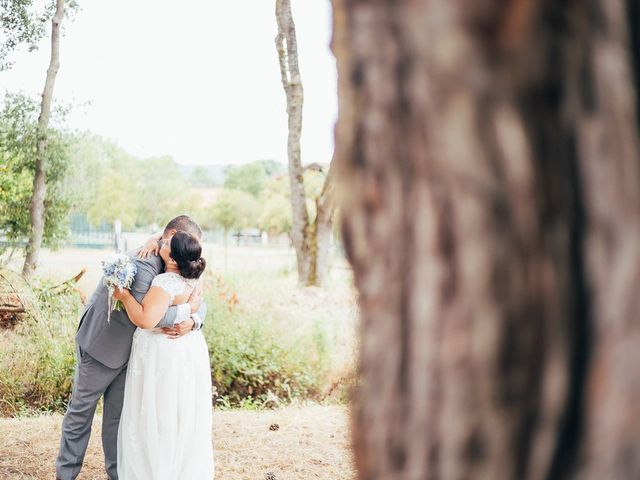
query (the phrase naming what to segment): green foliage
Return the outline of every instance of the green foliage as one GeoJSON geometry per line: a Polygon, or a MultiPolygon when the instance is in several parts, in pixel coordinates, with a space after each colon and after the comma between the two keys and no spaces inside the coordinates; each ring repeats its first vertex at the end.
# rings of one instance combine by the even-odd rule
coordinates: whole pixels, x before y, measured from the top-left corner
{"type": "Polygon", "coordinates": [[[289,234],[292,226],[292,218],[290,201],[286,196],[279,194],[271,194],[264,199],[258,223],[260,228],[272,235],[289,234]]]}
{"type": "Polygon", "coordinates": [[[153,224],[161,225],[174,215],[181,213],[189,213],[200,220],[204,226],[218,226],[228,231],[258,226],[274,234],[287,233],[290,229],[291,217],[288,195],[288,178],[284,175],[269,177],[283,170],[283,165],[274,161],[262,160],[239,166],[228,166],[225,188],[220,191],[213,206],[203,210],[202,193],[192,187],[209,185],[213,181],[206,167],[197,167],[185,178],[178,166],[171,158],[167,157],[139,160],[131,156],[115,144],[95,135],[85,133],[76,137],[71,154],[73,168],[66,185],[72,199],[74,212],[85,214],[94,225],[99,225],[103,222],[113,223],[116,219],[121,219],[124,228],[153,224]]]}
{"type": "Polygon", "coordinates": [[[24,44],[30,51],[36,50],[38,41],[45,35],[46,29],[46,19],[45,12],[39,11],[34,6],[34,0],[12,0],[0,2],[0,32],[2,32],[2,40],[0,43],[0,71],[10,68],[12,64],[8,58],[12,51],[24,44]]]}
{"type": "Polygon", "coordinates": [[[313,201],[318,198],[321,194],[324,184],[326,177],[324,173],[314,170],[306,170],[304,173],[304,179],[305,193],[307,198],[313,201]]]}
{"type": "MultiPolygon", "coordinates": [[[[275,277],[272,273],[251,272],[249,280],[246,275],[228,275],[223,278],[207,277],[206,301],[209,309],[203,332],[209,348],[212,378],[215,386],[215,402],[217,407],[254,409],[274,407],[296,401],[321,400],[335,382],[335,334],[332,320],[320,314],[306,320],[306,326],[276,306],[283,291],[295,289],[295,276],[275,277]],[[245,301],[238,293],[240,286],[253,289],[252,298],[261,298],[258,303],[245,301]]],[[[78,294],[70,287],[55,287],[51,281],[39,280],[34,289],[34,305],[28,316],[13,331],[0,336],[0,415],[18,416],[40,412],[64,412],[71,392],[75,362],[75,334],[82,307],[78,294]]]]}
{"type": "Polygon", "coordinates": [[[121,219],[124,228],[131,228],[138,225],[162,224],[177,214],[186,212],[198,216],[199,196],[192,190],[172,158],[166,156],[140,160],[130,155],[114,143],[95,135],[85,133],[76,137],[71,154],[73,169],[66,185],[73,199],[74,212],[85,214],[94,225],[99,225],[105,221],[112,224],[116,219],[121,219]]]}
{"type": "MultiPolygon", "coordinates": [[[[272,235],[289,234],[291,230],[292,220],[289,179],[287,175],[280,175],[272,178],[266,183],[261,195],[261,210],[258,223],[260,228],[272,235]]],[[[323,173],[311,170],[304,171],[304,180],[305,192],[307,200],[307,209],[310,221],[314,220],[316,213],[316,206],[315,201],[320,195],[324,186],[325,176],[323,173]]]]}
{"type": "MultiPolygon", "coordinates": [[[[65,187],[70,193],[72,200],[72,207],[75,212],[87,214],[91,208],[97,204],[103,207],[108,207],[105,211],[107,217],[114,217],[109,212],[110,204],[107,199],[99,198],[99,191],[104,188],[102,180],[106,176],[116,172],[118,168],[122,171],[127,171],[127,165],[131,165],[136,160],[116,145],[90,132],[85,132],[76,135],[70,149],[70,161],[72,166],[65,182],[65,187]]],[[[101,223],[102,218],[95,218],[96,223],[101,223]]]]}
{"type": "Polygon", "coordinates": [[[213,179],[209,172],[207,168],[203,166],[196,166],[191,173],[189,177],[189,185],[196,187],[215,187],[216,185],[215,179],[213,179]]]}
{"type": "MultiPolygon", "coordinates": [[[[216,404],[222,408],[238,407],[248,409],[272,407],[303,399],[321,399],[326,374],[328,347],[326,335],[310,330],[304,330],[297,334],[290,328],[291,319],[281,318],[276,309],[247,305],[239,301],[236,294],[237,282],[244,282],[243,278],[228,276],[223,279],[218,277],[214,291],[209,292],[206,299],[209,311],[204,331],[210,353],[213,381],[217,395],[216,404]]],[[[258,279],[273,286],[273,277],[258,279]]]]}
{"type": "MultiPolygon", "coordinates": [[[[290,267],[284,272],[276,264],[267,269],[261,268],[215,276],[207,269],[205,295],[208,311],[203,331],[210,352],[211,372],[216,392],[214,399],[218,408],[238,407],[247,409],[268,408],[292,402],[308,400],[321,401],[332,399],[343,401],[352,381],[354,360],[351,346],[347,339],[352,337],[349,315],[340,302],[332,304],[330,300],[344,294],[351,280],[332,285],[335,291],[298,291],[296,275],[290,267]]],[[[12,330],[0,333],[0,415],[16,416],[41,412],[64,412],[71,391],[75,359],[75,334],[82,307],[78,293],[66,285],[56,287],[52,281],[37,279],[33,285],[32,305],[26,318],[12,330]]]]}
{"type": "Polygon", "coordinates": [[[285,165],[279,162],[272,160],[259,160],[253,163],[258,163],[262,165],[266,175],[270,178],[277,175],[284,173],[286,170],[285,165]]]}
{"type": "Polygon", "coordinates": [[[135,225],[136,217],[136,211],[134,207],[137,200],[137,196],[128,183],[124,182],[122,176],[118,174],[115,170],[107,170],[104,175],[100,178],[97,185],[98,187],[94,201],[87,213],[88,218],[94,225],[98,225],[105,221],[113,225],[115,220],[120,219],[124,228],[131,228],[135,225]]]}
{"type": "Polygon", "coordinates": [[[224,188],[228,189],[241,190],[249,193],[256,198],[260,197],[268,181],[268,179],[277,174],[282,172],[284,166],[281,164],[272,160],[259,160],[242,165],[236,166],[229,166],[226,171],[226,175],[224,184],[224,188]]]}
{"type": "MultiPolygon", "coordinates": [[[[36,50],[39,42],[47,32],[48,21],[53,17],[55,10],[55,1],[51,0],[45,2],[30,0],[1,0],[0,5],[0,71],[9,69],[13,64],[10,59],[10,54],[15,50],[23,46],[27,48],[29,52],[36,50]]],[[[65,17],[71,17],[79,8],[78,2],[74,0],[66,0],[65,17]]]]}
{"type": "Polygon", "coordinates": [[[288,174],[283,174],[271,177],[265,186],[263,192],[263,198],[268,197],[274,195],[280,195],[286,197],[288,200],[290,197],[290,186],[288,174]]]}
{"type": "MultiPolygon", "coordinates": [[[[0,231],[3,231],[11,244],[17,245],[29,235],[30,226],[29,207],[33,190],[37,136],[37,119],[39,107],[35,101],[23,95],[9,95],[5,95],[4,106],[0,116],[0,231]]],[[[71,197],[65,186],[65,178],[70,168],[70,159],[69,150],[72,139],[71,135],[54,126],[62,122],[66,112],[58,108],[54,112],[51,124],[54,125],[47,130],[48,140],[45,163],[46,184],[44,242],[45,246],[55,246],[66,237],[68,216],[71,202],[71,197]]]]}
{"type": "MultiPolygon", "coordinates": [[[[141,187],[138,197],[138,218],[141,223],[161,225],[165,223],[178,213],[183,213],[174,211],[176,202],[189,190],[185,180],[179,170],[177,165],[171,157],[164,156],[140,161],[136,166],[139,173],[136,183],[141,187]]],[[[127,182],[130,189],[132,183],[127,182]]]]}
{"type": "Polygon", "coordinates": [[[254,162],[244,165],[228,167],[224,184],[225,189],[245,191],[253,196],[257,199],[264,187],[267,180],[267,175],[263,166],[258,162],[254,162]]]}
{"type": "Polygon", "coordinates": [[[74,340],[78,316],[82,307],[78,293],[69,287],[64,286],[56,288],[50,281],[41,281],[34,286],[34,304],[30,314],[17,327],[12,341],[3,343],[0,349],[0,414],[13,416],[31,412],[63,412],[71,392],[75,361],[74,340]]]}
{"type": "Polygon", "coordinates": [[[238,190],[223,189],[219,192],[214,204],[211,209],[210,217],[213,223],[220,226],[226,231],[233,229],[240,229],[254,226],[257,222],[257,213],[259,209],[259,204],[256,199],[246,192],[238,190]]]}

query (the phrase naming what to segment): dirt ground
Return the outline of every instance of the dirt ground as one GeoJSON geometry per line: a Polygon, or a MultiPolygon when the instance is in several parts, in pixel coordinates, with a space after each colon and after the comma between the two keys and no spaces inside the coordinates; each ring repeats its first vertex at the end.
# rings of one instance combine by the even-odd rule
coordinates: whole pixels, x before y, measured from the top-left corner
{"type": "MultiPolygon", "coordinates": [[[[339,480],[355,478],[349,439],[349,430],[347,408],[334,406],[311,406],[307,407],[290,407],[269,411],[232,411],[214,412],[214,442],[216,471],[215,480],[264,480],[268,472],[273,472],[277,480],[310,479],[339,480]],[[274,422],[280,426],[274,432],[269,428],[274,422]]],[[[57,415],[30,418],[0,419],[0,480],[48,480],[54,478],[54,463],[57,452],[62,417],[57,415]]],[[[100,441],[100,418],[96,417],[88,451],[79,480],[105,479],[102,451],[100,441]]]]}

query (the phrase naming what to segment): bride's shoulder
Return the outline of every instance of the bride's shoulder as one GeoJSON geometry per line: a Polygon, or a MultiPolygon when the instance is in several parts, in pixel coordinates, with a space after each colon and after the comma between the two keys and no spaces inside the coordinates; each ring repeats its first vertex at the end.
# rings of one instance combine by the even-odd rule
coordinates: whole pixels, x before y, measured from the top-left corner
{"type": "Polygon", "coordinates": [[[166,281],[171,279],[172,275],[169,273],[160,273],[154,277],[152,283],[154,283],[166,281]]]}
{"type": "Polygon", "coordinates": [[[159,287],[171,292],[177,287],[175,286],[181,285],[180,277],[170,272],[160,273],[161,274],[156,275],[152,281],[151,286],[159,287]]]}
{"type": "Polygon", "coordinates": [[[169,272],[162,272],[164,273],[160,273],[154,277],[154,281],[156,279],[164,279],[173,277],[173,273],[169,272]]]}

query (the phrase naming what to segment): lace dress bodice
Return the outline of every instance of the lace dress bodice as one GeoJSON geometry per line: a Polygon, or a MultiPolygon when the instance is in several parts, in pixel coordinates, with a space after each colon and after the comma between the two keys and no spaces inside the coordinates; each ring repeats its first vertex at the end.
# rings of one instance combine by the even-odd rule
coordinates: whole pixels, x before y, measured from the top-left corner
{"type": "Polygon", "coordinates": [[[197,279],[187,279],[176,273],[171,272],[167,272],[158,275],[154,278],[151,284],[152,287],[157,287],[161,288],[171,296],[169,304],[172,304],[176,296],[178,296],[184,293],[188,290],[191,291],[196,287],[197,279]]]}

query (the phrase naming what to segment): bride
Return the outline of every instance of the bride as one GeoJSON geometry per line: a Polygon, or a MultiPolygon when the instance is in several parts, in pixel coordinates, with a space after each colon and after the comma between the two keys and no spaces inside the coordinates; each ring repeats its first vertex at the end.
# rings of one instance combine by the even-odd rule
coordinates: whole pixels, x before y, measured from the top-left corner
{"type": "Polygon", "coordinates": [[[184,303],[196,287],[207,263],[201,256],[201,245],[195,237],[181,231],[162,243],[159,253],[166,267],[165,272],[156,276],[140,305],[128,290],[115,291],[114,298],[122,301],[130,319],[138,328],[135,332],[126,378],[123,407],[118,434],[118,476],[120,480],[211,480],[214,474],[212,439],[212,388],[208,349],[201,331],[194,331],[174,340],[153,329],[170,305],[184,303]]]}

